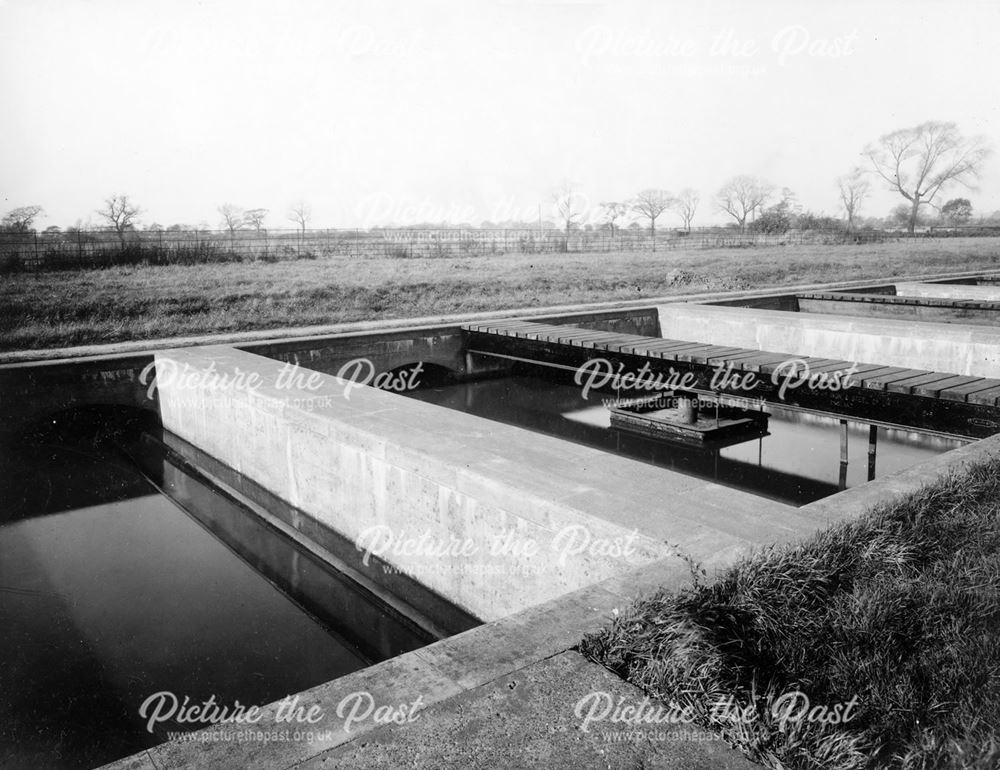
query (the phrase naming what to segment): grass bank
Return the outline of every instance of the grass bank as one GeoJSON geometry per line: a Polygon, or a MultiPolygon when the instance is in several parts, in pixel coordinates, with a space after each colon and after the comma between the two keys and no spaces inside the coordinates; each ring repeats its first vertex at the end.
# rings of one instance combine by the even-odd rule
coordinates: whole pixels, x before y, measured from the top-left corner
{"type": "Polygon", "coordinates": [[[610,300],[635,299],[687,292],[744,289],[1000,266],[1000,238],[964,238],[861,245],[797,246],[606,254],[556,254],[447,258],[330,258],[302,261],[119,267],[86,270],[12,274],[0,277],[0,351],[106,343],[181,335],[252,330],[610,300]]]}
{"type": "Polygon", "coordinates": [[[1000,766],[1000,459],[993,458],[890,504],[874,508],[863,519],[826,530],[802,545],[767,551],[744,561],[709,582],[697,575],[694,586],[680,593],[660,593],[638,603],[606,629],[584,639],[582,652],[661,700],[690,706],[700,723],[714,728],[751,758],[771,767],[840,770],[859,768],[995,768],[1000,766]],[[813,707],[853,706],[836,725],[807,720],[802,692],[813,707]],[[744,717],[718,709],[728,698],[748,711],[744,717]]]}

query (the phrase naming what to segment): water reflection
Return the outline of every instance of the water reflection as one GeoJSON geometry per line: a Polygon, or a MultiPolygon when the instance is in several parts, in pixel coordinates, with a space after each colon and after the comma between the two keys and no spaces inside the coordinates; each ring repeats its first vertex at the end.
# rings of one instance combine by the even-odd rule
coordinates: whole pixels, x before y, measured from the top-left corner
{"type": "Polygon", "coordinates": [[[361,668],[373,661],[425,644],[429,639],[380,613],[367,599],[177,468],[162,465],[164,487],[198,516],[193,516],[155,488],[129,463],[85,442],[77,446],[21,443],[3,448],[0,489],[0,768],[91,768],[164,741],[168,730],[191,728],[168,723],[149,735],[137,709],[150,694],[166,690],[198,702],[213,696],[220,703],[264,704],[361,668]]]}

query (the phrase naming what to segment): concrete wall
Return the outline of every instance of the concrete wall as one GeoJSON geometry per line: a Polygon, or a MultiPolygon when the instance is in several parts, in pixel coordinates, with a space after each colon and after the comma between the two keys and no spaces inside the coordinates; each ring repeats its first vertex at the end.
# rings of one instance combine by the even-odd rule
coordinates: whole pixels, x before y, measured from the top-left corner
{"type": "Polygon", "coordinates": [[[897,296],[931,297],[985,301],[1000,301],[1000,286],[979,285],[975,286],[955,284],[906,282],[908,283],[895,283],[897,296]]]}
{"type": "Polygon", "coordinates": [[[16,433],[38,421],[65,410],[96,405],[111,405],[142,408],[155,413],[157,406],[155,396],[148,393],[148,385],[143,382],[143,372],[148,366],[151,379],[153,358],[151,354],[116,356],[97,356],[86,359],[15,363],[0,366],[0,431],[16,433]]]}
{"type": "Polygon", "coordinates": [[[983,377],[1000,377],[1000,330],[956,324],[919,323],[882,319],[868,319],[838,316],[685,304],[672,304],[659,306],[661,333],[666,338],[692,341],[863,363],[872,363],[983,377]]]}
{"type": "MultiPolygon", "coordinates": [[[[17,354],[6,354],[13,360],[0,364],[0,412],[4,417],[0,430],[13,433],[40,419],[62,410],[91,405],[120,405],[157,411],[156,400],[146,395],[147,386],[139,379],[143,369],[152,364],[156,341],[151,341],[149,350],[63,359],[17,361],[17,354]]],[[[420,361],[438,366],[460,375],[468,372],[459,325],[452,324],[272,339],[240,343],[240,348],[278,360],[296,363],[322,372],[335,373],[350,359],[365,358],[371,361],[375,372],[380,373],[420,361]]],[[[651,336],[658,334],[658,316],[654,307],[645,307],[544,315],[551,322],[651,336]]],[[[207,337],[191,342],[203,346],[207,337]]],[[[480,374],[483,366],[481,362],[476,371],[480,374]]]]}
{"type": "Polygon", "coordinates": [[[587,491],[576,479],[553,481],[545,462],[557,467],[564,442],[371,388],[357,388],[345,399],[345,381],[317,373],[319,385],[307,392],[278,388],[276,381],[281,363],[226,347],[204,347],[156,353],[160,405],[164,427],[250,478],[303,511],[352,539],[376,525],[385,525],[397,542],[425,541],[416,554],[386,550],[383,557],[480,619],[492,620],[671,553],[670,546],[588,513],[585,504],[564,504],[557,499],[567,485],[578,493],[587,491]],[[239,387],[213,390],[204,378],[165,376],[170,367],[191,374],[212,370],[220,378],[257,373],[253,388],[239,387]],[[569,556],[568,533],[586,534],[596,544],[618,545],[629,555],[586,551],[569,556]],[[463,544],[465,556],[452,556],[453,543],[463,544]]]}
{"type": "Polygon", "coordinates": [[[894,296],[839,293],[798,295],[798,310],[802,312],[900,320],[912,320],[921,322],[954,323],[995,327],[1000,327],[1000,303],[974,302],[937,298],[899,297],[894,296]]]}
{"type": "MultiPolygon", "coordinates": [[[[272,340],[235,345],[238,349],[275,359],[299,364],[314,370],[332,374],[339,373],[342,366],[353,359],[365,358],[371,361],[376,372],[385,372],[417,362],[435,364],[458,374],[470,373],[469,363],[464,356],[464,339],[459,326],[427,326],[381,332],[363,332],[272,340]]],[[[655,307],[600,311],[590,311],[541,316],[535,320],[610,331],[651,336],[658,334],[658,316],[655,307]]],[[[476,366],[476,372],[481,373],[481,366],[476,366]]]]}

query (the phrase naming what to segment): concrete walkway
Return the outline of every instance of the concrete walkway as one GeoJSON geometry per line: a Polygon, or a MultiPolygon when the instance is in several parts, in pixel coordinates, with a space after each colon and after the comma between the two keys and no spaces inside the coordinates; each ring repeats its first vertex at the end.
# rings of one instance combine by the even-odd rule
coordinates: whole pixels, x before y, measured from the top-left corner
{"type": "MultiPolygon", "coordinates": [[[[294,766],[303,770],[338,768],[504,768],[515,770],[523,768],[661,768],[673,770],[751,770],[757,766],[727,746],[715,734],[696,725],[661,724],[632,725],[600,717],[608,705],[619,703],[643,709],[645,693],[574,652],[564,652],[429,708],[413,724],[387,726],[365,736],[364,740],[350,743],[294,766]]],[[[652,706],[644,713],[668,715],[652,706]]]]}

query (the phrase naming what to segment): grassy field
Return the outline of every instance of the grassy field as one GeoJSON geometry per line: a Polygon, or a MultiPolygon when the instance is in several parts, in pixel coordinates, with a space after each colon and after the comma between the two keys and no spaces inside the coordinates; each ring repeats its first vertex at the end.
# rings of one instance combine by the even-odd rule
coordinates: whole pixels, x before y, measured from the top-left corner
{"type": "Polygon", "coordinates": [[[872,768],[983,770],[1000,767],[1000,513],[1000,460],[994,459],[963,471],[888,505],[875,508],[859,521],[825,530],[802,545],[762,552],[709,581],[694,570],[695,586],[680,593],[661,592],[638,603],[606,629],[583,640],[582,652],[662,701],[690,706],[697,722],[716,730],[755,760],[770,767],[806,770],[850,770],[872,768]],[[805,693],[811,706],[831,709],[808,722],[805,701],[795,693],[805,693]],[[728,695],[744,713],[716,708],[728,695]],[[832,721],[837,705],[846,721],[832,721]]]}
{"type": "Polygon", "coordinates": [[[186,334],[239,331],[621,299],[633,299],[706,290],[742,289],[956,270],[1000,267],[1000,239],[968,238],[910,241],[869,245],[799,246],[680,251],[658,253],[506,255],[489,257],[389,259],[376,258],[300,260],[272,263],[254,262],[177,266],[140,266],[60,272],[22,273],[0,276],[0,350],[18,350],[137,340],[186,334]]]}

